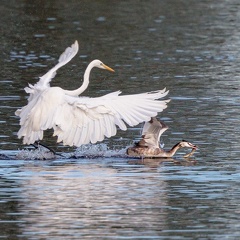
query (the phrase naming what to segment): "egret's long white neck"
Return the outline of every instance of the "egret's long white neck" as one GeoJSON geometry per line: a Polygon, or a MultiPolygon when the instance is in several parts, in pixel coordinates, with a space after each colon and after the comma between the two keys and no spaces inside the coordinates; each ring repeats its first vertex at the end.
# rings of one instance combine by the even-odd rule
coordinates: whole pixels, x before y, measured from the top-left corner
{"type": "Polygon", "coordinates": [[[72,96],[77,96],[84,92],[87,88],[89,84],[89,79],[91,70],[95,67],[95,60],[91,62],[86,69],[84,75],[83,82],[82,86],[75,90],[64,90],[65,94],[72,96]]]}

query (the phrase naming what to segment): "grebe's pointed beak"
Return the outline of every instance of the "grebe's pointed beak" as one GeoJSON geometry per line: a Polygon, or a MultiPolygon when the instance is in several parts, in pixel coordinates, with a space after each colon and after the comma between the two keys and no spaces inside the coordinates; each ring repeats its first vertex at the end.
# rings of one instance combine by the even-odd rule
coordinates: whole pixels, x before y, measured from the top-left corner
{"type": "Polygon", "coordinates": [[[196,150],[199,149],[198,146],[194,145],[192,145],[192,148],[196,150]]]}
{"type": "MultiPolygon", "coordinates": [[[[197,148],[199,147],[189,142],[188,143],[189,147],[190,147],[195,150],[199,149],[197,148]]],[[[183,141],[184,141],[184,140],[183,139],[183,141]]]]}

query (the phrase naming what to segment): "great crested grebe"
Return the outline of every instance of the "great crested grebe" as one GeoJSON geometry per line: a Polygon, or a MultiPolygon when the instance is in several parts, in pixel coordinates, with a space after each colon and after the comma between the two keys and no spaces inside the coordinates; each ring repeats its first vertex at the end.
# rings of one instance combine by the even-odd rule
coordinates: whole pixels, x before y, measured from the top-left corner
{"type": "Polygon", "coordinates": [[[185,157],[189,157],[196,151],[197,147],[197,146],[191,143],[184,140],[183,140],[172,147],[172,149],[168,151],[163,150],[165,149],[160,148],[160,138],[163,133],[164,132],[168,129],[167,125],[163,122],[154,117],[148,122],[145,122],[142,132],[142,137],[140,141],[135,144],[136,145],[127,149],[127,153],[129,156],[140,157],[148,157],[163,158],[167,158],[171,157],[175,154],[178,149],[186,147],[187,148],[192,148],[192,152],[184,156],[185,157]]]}

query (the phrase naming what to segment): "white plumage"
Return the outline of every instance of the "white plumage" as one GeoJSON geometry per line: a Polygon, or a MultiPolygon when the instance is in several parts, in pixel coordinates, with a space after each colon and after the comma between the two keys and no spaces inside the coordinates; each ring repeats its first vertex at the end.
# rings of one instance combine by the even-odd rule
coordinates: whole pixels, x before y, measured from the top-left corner
{"type": "Polygon", "coordinates": [[[34,86],[29,84],[24,90],[30,94],[27,105],[16,111],[16,115],[20,117],[20,123],[21,127],[18,133],[18,138],[23,137],[23,144],[30,144],[42,139],[44,130],[53,128],[54,132],[54,136],[58,137],[58,142],[63,142],[64,145],[75,146],[80,146],[89,142],[94,143],[101,141],[106,137],[110,137],[116,135],[117,130],[116,126],[123,130],[127,129],[126,123],[130,126],[134,126],[142,122],[148,121],[159,112],[166,108],[169,100],[156,100],[169,94],[165,89],[152,92],[130,95],[119,96],[121,92],[117,91],[97,98],[80,97],[78,96],[88,87],[91,68],[95,67],[106,69],[110,71],[115,71],[96,59],[90,63],[85,71],[83,83],[81,87],[73,91],[65,90],[59,87],[50,87],[50,81],[56,75],[56,71],[71,60],[78,53],[78,45],[77,40],[72,46],[67,48],[63,54],[59,57],[59,63],[43,76],[40,79],[34,86]]]}

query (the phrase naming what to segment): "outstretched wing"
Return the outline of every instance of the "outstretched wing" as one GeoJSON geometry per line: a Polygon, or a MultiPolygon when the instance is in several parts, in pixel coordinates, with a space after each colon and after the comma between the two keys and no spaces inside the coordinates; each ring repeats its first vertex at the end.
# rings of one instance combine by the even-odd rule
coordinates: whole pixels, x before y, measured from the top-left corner
{"type": "MultiPolygon", "coordinates": [[[[40,76],[40,80],[34,85],[29,84],[29,87],[26,87],[25,90],[28,93],[33,94],[37,92],[35,91],[41,91],[49,87],[50,87],[50,82],[55,76],[58,69],[65,65],[77,54],[79,46],[77,41],[75,41],[75,43],[70,47],[66,48],[66,49],[60,56],[58,62],[58,64],[51,69],[44,75],[41,78],[40,76]]],[[[32,98],[28,99],[31,100],[32,98]]]]}
{"type": "Polygon", "coordinates": [[[150,121],[145,123],[143,127],[142,134],[142,138],[138,144],[140,146],[142,146],[152,148],[159,148],[160,140],[161,135],[168,129],[167,125],[163,122],[156,119],[158,118],[152,117],[150,121]]]}
{"type": "Polygon", "coordinates": [[[29,104],[25,107],[17,110],[15,113],[18,116],[24,116],[24,119],[30,112],[26,113],[26,109],[32,109],[32,105],[36,103],[34,102],[39,102],[39,98],[41,98],[40,94],[45,90],[50,87],[50,82],[52,78],[56,75],[56,71],[61,67],[68,63],[77,53],[78,51],[78,43],[76,40],[75,43],[70,47],[66,48],[66,50],[60,55],[59,59],[59,63],[40,78],[39,82],[38,82],[34,85],[29,84],[29,87],[25,87],[24,90],[31,95],[28,98],[28,100],[29,104]],[[24,114],[22,114],[23,109],[25,109],[24,114]]]}
{"type": "Polygon", "coordinates": [[[131,95],[119,96],[120,92],[114,92],[97,98],[77,97],[66,95],[62,89],[55,87],[46,89],[42,94],[35,98],[18,113],[20,117],[20,123],[21,127],[18,133],[19,138],[23,137],[23,144],[30,144],[42,139],[44,130],[54,128],[54,133],[58,138],[58,142],[63,142],[64,145],[75,146],[81,146],[82,144],[95,143],[102,140],[106,137],[110,137],[116,135],[118,125],[121,130],[127,130],[126,122],[129,126],[133,126],[145,121],[149,121],[153,117],[167,107],[168,100],[156,100],[167,95],[168,91],[162,90],[146,93],[131,95]]]}
{"type": "Polygon", "coordinates": [[[158,99],[166,96],[168,92],[164,90],[132,95],[119,96],[120,92],[114,92],[98,98],[89,98],[65,96],[67,104],[58,107],[56,120],[54,127],[54,135],[58,136],[58,142],[62,141],[64,145],[77,146],[91,142],[92,143],[103,140],[105,136],[110,137],[115,135],[117,131],[116,125],[123,130],[127,129],[126,123],[131,126],[134,126],[142,122],[149,120],[167,107],[168,100],[159,101],[158,99]]]}

